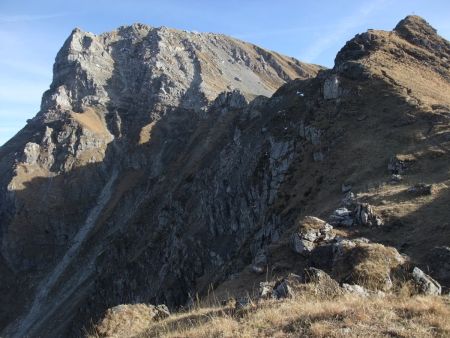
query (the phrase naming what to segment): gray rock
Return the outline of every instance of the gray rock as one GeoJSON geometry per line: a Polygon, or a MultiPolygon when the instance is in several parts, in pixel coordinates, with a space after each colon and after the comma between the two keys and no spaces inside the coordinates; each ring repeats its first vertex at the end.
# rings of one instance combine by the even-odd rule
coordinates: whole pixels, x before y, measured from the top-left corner
{"type": "Polygon", "coordinates": [[[157,305],[156,308],[157,316],[156,314],[155,319],[160,320],[169,317],[171,314],[168,307],[164,304],[159,304],[161,305],[157,305]]]}
{"type": "MultiPolygon", "coordinates": [[[[339,226],[349,226],[353,225],[354,222],[353,217],[353,212],[349,210],[345,207],[343,207],[335,210],[331,216],[330,215],[329,220],[332,225],[339,226]]],[[[352,196],[346,199],[345,203],[351,205],[352,196]]]]}
{"type": "Polygon", "coordinates": [[[304,255],[308,255],[313,250],[314,250],[319,243],[326,242],[332,240],[334,237],[333,227],[326,222],[316,217],[312,216],[306,216],[300,221],[299,230],[291,236],[291,245],[294,252],[304,255]]]}
{"type": "Polygon", "coordinates": [[[353,215],[351,214],[353,213],[346,208],[339,208],[334,211],[334,215],[335,215],[339,217],[345,217],[353,215]]]}
{"type": "Polygon", "coordinates": [[[22,162],[31,165],[36,163],[40,154],[40,146],[37,144],[32,142],[28,142],[25,146],[24,150],[23,151],[23,157],[22,162]]]}
{"type": "Polygon", "coordinates": [[[355,294],[362,297],[368,297],[369,295],[369,293],[365,288],[361,286],[356,284],[352,285],[345,283],[343,283],[342,286],[345,291],[349,293],[355,294]]]}
{"type": "Polygon", "coordinates": [[[244,95],[238,90],[234,90],[230,92],[223,92],[219,94],[214,103],[215,107],[225,107],[228,109],[236,109],[243,108],[247,106],[248,102],[244,95]]]}
{"type": "Polygon", "coordinates": [[[417,287],[419,292],[428,295],[440,295],[442,291],[441,285],[436,281],[421,270],[419,268],[415,267],[413,270],[412,275],[413,280],[415,283],[417,287]]]}
{"type": "Polygon", "coordinates": [[[273,294],[274,283],[270,282],[260,282],[259,289],[259,297],[263,299],[267,299],[272,298],[273,294]]]}
{"type": "Polygon", "coordinates": [[[350,191],[348,192],[347,192],[342,200],[342,205],[346,208],[348,208],[352,209],[355,207],[356,203],[356,197],[354,193],[350,191]]]}
{"type": "Polygon", "coordinates": [[[422,196],[431,195],[433,191],[433,186],[432,184],[428,184],[420,183],[410,187],[407,191],[408,193],[415,196],[422,196]]]}
{"type": "Polygon", "coordinates": [[[277,299],[281,299],[285,298],[292,297],[292,289],[287,279],[284,279],[276,283],[273,289],[273,296],[277,299]]]}
{"type": "Polygon", "coordinates": [[[292,247],[293,251],[297,253],[302,255],[306,255],[310,253],[316,246],[316,244],[312,241],[302,238],[300,234],[296,233],[294,233],[291,238],[292,247]]]}
{"type": "Polygon", "coordinates": [[[383,221],[375,212],[372,206],[366,203],[362,203],[358,204],[354,212],[354,219],[356,224],[367,226],[381,226],[383,225],[383,221]]]}
{"type": "Polygon", "coordinates": [[[339,83],[339,79],[337,75],[332,75],[331,77],[326,79],[324,82],[323,89],[323,93],[324,99],[328,100],[329,99],[337,99],[339,96],[340,92],[339,83]]]}

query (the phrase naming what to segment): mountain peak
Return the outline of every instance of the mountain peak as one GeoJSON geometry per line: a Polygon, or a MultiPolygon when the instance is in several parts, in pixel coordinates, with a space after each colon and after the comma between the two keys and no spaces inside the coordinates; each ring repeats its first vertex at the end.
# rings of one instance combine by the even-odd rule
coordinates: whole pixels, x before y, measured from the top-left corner
{"type": "Polygon", "coordinates": [[[399,22],[394,29],[397,33],[408,40],[412,38],[436,36],[438,31],[434,28],[425,20],[421,17],[416,15],[409,15],[399,22]]]}
{"type": "MultiPolygon", "coordinates": [[[[425,50],[429,53],[433,54],[439,59],[445,58],[450,52],[450,43],[442,37],[438,35],[437,30],[431,26],[428,22],[419,16],[415,15],[410,15],[401,20],[391,32],[370,29],[366,32],[357,35],[346,43],[345,45],[338,53],[335,60],[335,66],[339,67],[345,63],[362,59],[370,55],[379,50],[396,48],[400,54],[405,49],[412,47],[402,44],[398,44],[394,46],[388,47],[394,40],[391,37],[395,36],[401,39],[397,41],[406,41],[415,46],[425,50]]],[[[420,55],[415,53],[416,56],[420,55]]]]}

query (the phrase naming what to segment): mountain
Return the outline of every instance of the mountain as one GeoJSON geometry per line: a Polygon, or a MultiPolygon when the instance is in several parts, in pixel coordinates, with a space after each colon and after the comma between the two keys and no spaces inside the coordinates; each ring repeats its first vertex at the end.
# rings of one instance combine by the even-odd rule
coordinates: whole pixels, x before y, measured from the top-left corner
{"type": "MultiPolygon", "coordinates": [[[[212,208],[212,199],[208,205],[197,205],[198,216],[190,215],[186,205],[188,199],[196,200],[195,193],[201,186],[193,186],[183,194],[197,170],[228,136],[232,114],[226,113],[248,105],[247,101],[262,95],[269,96],[285,82],[297,78],[312,78],[321,67],[304,63],[222,35],[193,33],[136,24],[97,36],[75,28],[55,58],[53,83],[43,97],[40,112],[11,140],[0,148],[1,187],[0,198],[1,257],[0,265],[2,293],[5,297],[0,313],[2,327],[19,315],[20,320],[4,332],[17,332],[16,336],[58,333],[75,317],[77,307],[88,299],[106,280],[96,279],[101,274],[115,274],[112,264],[134,263],[137,275],[143,261],[151,265],[150,255],[155,262],[147,285],[171,284],[173,289],[164,295],[148,290],[138,297],[165,298],[172,306],[183,302],[197,272],[185,277],[186,282],[179,283],[177,275],[188,266],[180,262],[179,271],[170,271],[173,259],[189,261],[189,257],[178,257],[181,243],[177,241],[177,233],[196,228],[200,218],[208,217],[202,208],[212,208]],[[167,242],[167,247],[155,248],[152,243],[167,242]],[[141,238],[127,249],[122,246],[135,240],[135,236],[141,238]],[[240,90],[236,93],[220,94],[231,90],[240,90]]],[[[188,243],[196,248],[190,252],[201,270],[207,269],[203,262],[209,256],[201,247],[208,242],[199,242],[191,236],[188,243]]],[[[136,283],[133,277],[121,287],[118,296],[123,301],[130,295],[125,289],[128,282],[136,283]]],[[[207,234],[205,240],[219,241],[214,234],[207,234]]],[[[115,287],[104,292],[116,292],[115,287]]]]}
{"type": "Polygon", "coordinates": [[[137,24],[98,36],[75,29],[56,57],[53,84],[43,97],[40,113],[0,149],[1,292],[0,321],[3,337],[44,336],[79,336],[82,329],[100,318],[107,308],[126,303],[166,304],[172,310],[190,303],[196,294],[205,298],[212,288],[218,298],[250,294],[269,274],[275,278],[310,267],[322,268],[340,283],[350,283],[387,291],[395,284],[394,271],[415,265],[436,279],[445,288],[450,287],[448,267],[450,229],[449,220],[450,78],[450,45],[422,17],[408,16],[390,32],[371,30],[353,37],[337,54],[333,70],[309,65],[222,35],[191,33],[137,24]],[[338,236],[329,239],[327,228],[314,217],[323,218],[334,226],[338,236]],[[320,234],[304,235],[310,229],[320,229],[320,234]]]}

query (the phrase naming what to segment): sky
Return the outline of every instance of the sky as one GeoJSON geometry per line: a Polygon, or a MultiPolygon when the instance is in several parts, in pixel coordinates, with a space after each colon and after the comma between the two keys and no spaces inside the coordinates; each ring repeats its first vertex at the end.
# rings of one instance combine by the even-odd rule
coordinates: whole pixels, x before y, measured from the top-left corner
{"type": "Polygon", "coordinates": [[[152,0],[90,0],[62,1],[0,0],[0,146],[7,141],[26,124],[26,120],[32,117],[39,111],[42,94],[48,89],[52,79],[52,67],[56,54],[75,26],[97,34],[115,29],[119,26],[138,22],[157,27],[164,26],[193,31],[223,33],[305,61],[332,67],[336,53],[353,36],[370,28],[375,29],[392,30],[399,20],[410,14],[421,15],[444,37],[450,41],[450,0],[354,0],[328,1],[322,0],[308,1],[228,0],[224,1],[152,0]]]}

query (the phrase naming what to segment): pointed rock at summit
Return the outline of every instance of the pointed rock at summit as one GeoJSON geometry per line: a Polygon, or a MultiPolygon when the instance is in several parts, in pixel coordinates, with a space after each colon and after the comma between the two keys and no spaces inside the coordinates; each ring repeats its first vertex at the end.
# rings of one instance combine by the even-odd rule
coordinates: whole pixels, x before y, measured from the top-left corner
{"type": "Polygon", "coordinates": [[[406,17],[398,23],[394,29],[394,31],[404,38],[412,42],[418,38],[423,38],[434,39],[438,38],[437,30],[431,26],[428,22],[419,16],[411,15],[406,17]]]}
{"type": "Polygon", "coordinates": [[[395,28],[394,31],[402,37],[411,43],[424,48],[433,53],[441,57],[445,57],[445,54],[450,54],[450,43],[438,35],[436,30],[424,19],[418,16],[413,15],[407,17],[399,22],[395,28]]]}

